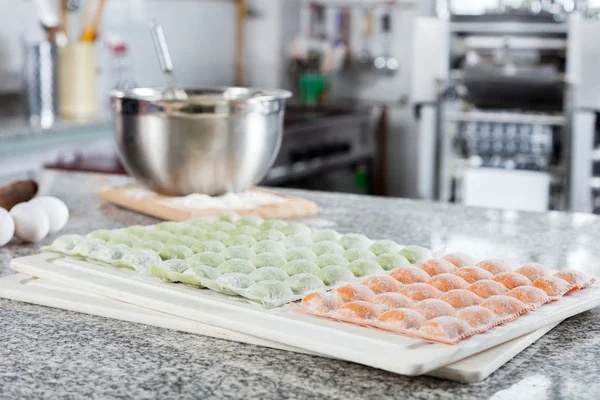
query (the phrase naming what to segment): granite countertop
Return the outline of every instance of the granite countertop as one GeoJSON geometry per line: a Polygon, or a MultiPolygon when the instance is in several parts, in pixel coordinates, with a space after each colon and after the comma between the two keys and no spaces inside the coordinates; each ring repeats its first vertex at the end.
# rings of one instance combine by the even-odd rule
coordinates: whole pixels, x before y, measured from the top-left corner
{"type": "MultiPolygon", "coordinates": [[[[262,399],[305,398],[491,399],[600,399],[600,313],[598,309],[583,313],[562,323],[501,368],[484,382],[468,385],[427,377],[406,377],[356,364],[264,348],[18,302],[0,299],[0,398],[129,398],[144,399],[193,398],[258,398],[262,399]]],[[[318,202],[322,208],[318,217],[308,220],[310,224],[332,227],[343,232],[360,232],[374,238],[388,238],[403,243],[418,244],[434,248],[468,252],[477,257],[504,257],[518,262],[535,261],[554,267],[575,267],[594,274],[600,274],[600,218],[591,215],[558,213],[536,214],[471,208],[424,202],[316,192],[283,190],[318,202]]],[[[119,183],[123,178],[92,175],[45,172],[39,176],[41,191],[62,198],[71,209],[72,217],[63,233],[86,233],[95,229],[154,223],[153,219],[101,202],[92,192],[103,185],[119,183]]],[[[23,245],[14,242],[0,249],[0,276],[11,274],[9,263],[11,258],[39,252],[39,245],[23,245]]],[[[50,236],[41,245],[54,240],[50,236]]]]}

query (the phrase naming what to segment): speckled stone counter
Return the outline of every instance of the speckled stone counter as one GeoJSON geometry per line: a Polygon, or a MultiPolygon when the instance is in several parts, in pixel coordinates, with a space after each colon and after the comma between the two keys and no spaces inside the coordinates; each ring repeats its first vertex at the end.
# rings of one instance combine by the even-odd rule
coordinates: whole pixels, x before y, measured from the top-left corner
{"type": "MultiPolygon", "coordinates": [[[[0,399],[69,398],[127,398],[144,399],[215,398],[302,399],[306,398],[373,399],[387,398],[410,399],[599,399],[600,393],[600,309],[585,312],[564,322],[513,359],[484,382],[468,385],[427,377],[408,378],[359,365],[220,340],[71,312],[0,299],[0,399]]],[[[518,213],[403,200],[286,190],[290,193],[316,201],[323,207],[318,217],[306,221],[313,225],[329,226],[343,232],[359,232],[374,238],[384,238],[451,251],[466,251],[478,257],[505,257],[517,262],[536,261],[560,268],[570,266],[600,275],[600,218],[587,215],[518,213]]],[[[103,185],[118,183],[123,179],[96,175],[70,174],[44,172],[40,177],[41,191],[63,198],[71,210],[72,218],[63,233],[86,233],[95,229],[154,223],[153,219],[103,203],[92,193],[103,185]]],[[[0,276],[10,274],[9,263],[11,258],[39,252],[39,245],[22,245],[14,242],[0,249],[0,276]]],[[[54,240],[50,236],[42,244],[54,240]]]]}

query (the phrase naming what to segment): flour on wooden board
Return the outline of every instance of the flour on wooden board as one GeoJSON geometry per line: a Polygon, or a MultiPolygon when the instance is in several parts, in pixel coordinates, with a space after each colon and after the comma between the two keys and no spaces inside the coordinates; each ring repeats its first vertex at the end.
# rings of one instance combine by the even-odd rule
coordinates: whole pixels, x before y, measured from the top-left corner
{"type": "Polygon", "coordinates": [[[257,208],[263,205],[280,204],[286,201],[284,198],[273,194],[253,191],[248,191],[240,193],[230,193],[220,196],[210,196],[202,194],[192,194],[187,196],[172,198],[165,201],[168,205],[194,209],[229,209],[233,210],[246,209],[252,209],[257,208]]]}
{"type": "MultiPolygon", "coordinates": [[[[264,205],[279,204],[286,202],[285,198],[274,194],[257,191],[248,191],[239,193],[229,193],[219,196],[211,196],[203,194],[192,194],[180,197],[172,197],[160,202],[166,205],[172,207],[194,209],[227,209],[231,210],[248,209],[254,209],[264,205]]],[[[149,199],[158,195],[150,190],[139,188],[133,188],[128,190],[124,193],[130,197],[137,199],[149,199]]]]}

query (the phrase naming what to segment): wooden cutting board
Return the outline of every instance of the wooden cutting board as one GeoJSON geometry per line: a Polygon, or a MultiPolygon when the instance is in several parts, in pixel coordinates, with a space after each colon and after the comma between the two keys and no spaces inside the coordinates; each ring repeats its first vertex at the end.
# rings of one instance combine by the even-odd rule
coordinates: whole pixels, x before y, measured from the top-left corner
{"type": "Polygon", "coordinates": [[[130,194],[133,192],[146,190],[137,184],[103,189],[98,192],[99,197],[108,202],[125,208],[165,220],[176,221],[184,221],[191,218],[211,216],[226,213],[248,214],[260,216],[265,219],[285,219],[309,217],[318,214],[319,208],[315,202],[292,196],[283,195],[262,189],[251,189],[257,192],[261,192],[277,196],[283,199],[283,203],[261,205],[255,208],[239,209],[220,209],[190,208],[168,203],[171,198],[156,194],[141,197],[130,194]]]}

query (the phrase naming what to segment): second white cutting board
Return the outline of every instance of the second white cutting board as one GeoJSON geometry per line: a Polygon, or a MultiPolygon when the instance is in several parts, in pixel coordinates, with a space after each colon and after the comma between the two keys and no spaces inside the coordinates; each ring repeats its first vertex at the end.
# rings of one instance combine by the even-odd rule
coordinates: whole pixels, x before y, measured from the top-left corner
{"type": "Polygon", "coordinates": [[[19,272],[61,283],[103,296],[226,329],[301,348],[309,351],[366,365],[405,375],[421,375],[519,337],[600,305],[600,286],[594,286],[567,296],[557,302],[545,305],[536,311],[529,312],[518,319],[462,341],[455,345],[435,343],[382,331],[313,317],[287,307],[268,309],[240,298],[178,284],[167,284],[154,277],[141,275],[133,271],[102,264],[82,261],[49,254],[13,259],[12,268],[19,272]]]}
{"type": "MultiPolygon", "coordinates": [[[[324,357],[325,356],[298,348],[205,324],[96,295],[62,285],[57,283],[20,274],[0,278],[0,297],[36,304],[110,318],[149,325],[223,339],[283,350],[324,357]]],[[[557,325],[553,324],[480,353],[430,372],[426,375],[469,383],[480,382],[557,325]]]]}

